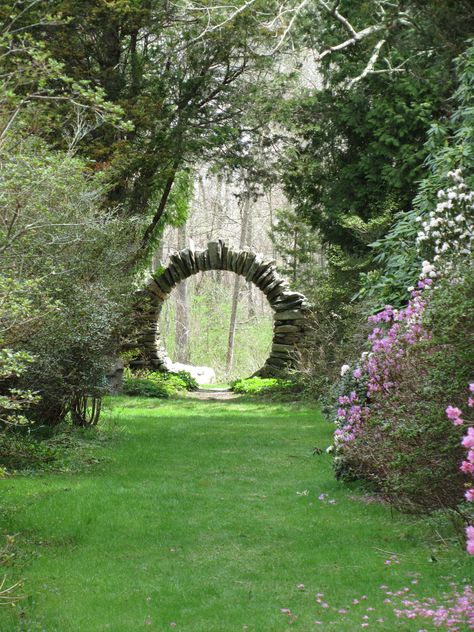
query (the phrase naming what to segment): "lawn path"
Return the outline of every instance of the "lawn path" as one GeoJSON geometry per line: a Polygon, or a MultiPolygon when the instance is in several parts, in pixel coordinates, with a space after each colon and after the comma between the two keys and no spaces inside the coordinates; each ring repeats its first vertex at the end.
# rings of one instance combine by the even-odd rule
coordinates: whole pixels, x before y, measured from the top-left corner
{"type": "Polygon", "coordinates": [[[359,630],[369,615],[370,630],[420,630],[420,623],[395,621],[380,585],[396,590],[415,582],[420,595],[438,595],[451,579],[459,583],[467,578],[469,561],[460,548],[436,544],[426,523],[392,513],[382,504],[363,502],[356,488],[334,481],[330,456],[312,454],[315,446],[325,449],[330,443],[332,429],[315,408],[292,404],[249,403],[239,398],[226,401],[187,399],[166,402],[115,397],[106,415],[123,431],[104,447],[98,448],[99,465],[78,474],[45,474],[33,477],[17,476],[2,482],[2,533],[17,533],[18,561],[8,572],[11,579],[23,577],[26,600],[14,610],[0,609],[1,632],[122,632],[180,630],[184,632],[271,632],[320,629],[341,632],[359,630]],[[399,564],[384,564],[391,554],[396,554],[399,564]],[[338,614],[339,608],[349,609],[348,614],[338,614]],[[324,593],[318,604],[315,595],[324,593]]]}

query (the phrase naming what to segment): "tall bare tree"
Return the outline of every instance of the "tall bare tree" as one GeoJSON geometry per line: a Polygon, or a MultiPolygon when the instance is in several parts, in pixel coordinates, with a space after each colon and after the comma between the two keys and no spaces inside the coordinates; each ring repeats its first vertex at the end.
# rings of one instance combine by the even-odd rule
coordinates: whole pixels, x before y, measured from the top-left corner
{"type": "MultiPolygon", "coordinates": [[[[237,317],[238,303],[240,288],[240,275],[236,275],[235,278],[233,290],[231,312],[229,328],[228,345],[226,363],[226,371],[228,375],[231,372],[233,364],[235,343],[235,337],[237,322],[237,317]]],[[[242,209],[242,216],[240,236],[239,249],[244,248],[247,238],[249,222],[251,199],[249,194],[245,194],[243,198],[242,209]]]]}
{"type": "MultiPolygon", "coordinates": [[[[176,290],[177,294],[176,301],[176,313],[175,361],[183,363],[189,363],[189,311],[188,288],[188,280],[185,279],[178,284],[176,290]]],[[[187,238],[186,223],[179,227],[177,232],[178,240],[178,249],[181,250],[187,247],[187,238]]]]}

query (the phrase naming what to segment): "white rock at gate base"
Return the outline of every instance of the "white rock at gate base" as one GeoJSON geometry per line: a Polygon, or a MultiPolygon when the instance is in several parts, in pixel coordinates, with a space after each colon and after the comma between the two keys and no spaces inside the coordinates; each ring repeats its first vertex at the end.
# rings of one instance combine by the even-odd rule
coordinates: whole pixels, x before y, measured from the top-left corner
{"type": "Polygon", "coordinates": [[[189,373],[197,382],[199,384],[213,384],[216,382],[216,378],[214,370],[210,367],[202,366],[196,366],[179,363],[172,363],[168,370],[172,372],[185,371],[189,373]]]}

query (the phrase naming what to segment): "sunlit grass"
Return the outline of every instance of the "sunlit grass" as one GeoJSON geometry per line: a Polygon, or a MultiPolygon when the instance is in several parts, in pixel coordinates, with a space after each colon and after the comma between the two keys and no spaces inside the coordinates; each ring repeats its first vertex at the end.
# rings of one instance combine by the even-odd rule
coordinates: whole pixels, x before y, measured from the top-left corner
{"type": "Polygon", "coordinates": [[[453,541],[448,527],[437,535],[430,523],[393,513],[384,504],[362,502],[359,490],[335,481],[329,455],[313,455],[313,448],[329,446],[332,429],[315,408],[233,400],[223,402],[186,399],[162,401],[132,398],[114,398],[109,415],[122,432],[107,445],[98,447],[98,457],[107,457],[101,465],[83,473],[17,477],[2,481],[2,533],[17,533],[18,562],[7,570],[11,583],[21,578],[26,599],[15,607],[0,610],[0,631],[92,632],[178,629],[193,632],[223,632],[246,629],[256,632],[276,632],[290,629],[352,631],[359,629],[367,607],[374,607],[385,622],[371,624],[373,630],[430,628],[418,622],[397,622],[384,600],[381,584],[397,590],[417,578],[415,589],[419,595],[439,596],[452,580],[462,585],[473,568],[460,546],[453,541]],[[315,602],[315,594],[323,593],[328,609],[315,602]],[[400,564],[384,564],[391,554],[397,554],[400,564]],[[360,605],[352,605],[352,599],[367,596],[360,605]],[[339,615],[336,610],[350,606],[348,614],[339,615]],[[295,616],[280,612],[287,607],[295,616]],[[323,621],[323,627],[315,627],[315,621],[323,621]]]}

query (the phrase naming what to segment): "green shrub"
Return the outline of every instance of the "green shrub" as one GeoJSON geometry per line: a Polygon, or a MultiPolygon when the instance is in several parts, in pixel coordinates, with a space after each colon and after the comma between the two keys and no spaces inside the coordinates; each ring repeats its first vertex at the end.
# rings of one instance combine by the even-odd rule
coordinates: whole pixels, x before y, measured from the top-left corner
{"type": "Polygon", "coordinates": [[[128,369],[125,372],[123,390],[124,394],[137,396],[163,398],[167,398],[180,392],[196,390],[198,386],[197,382],[188,372],[182,371],[175,373],[169,372],[167,373],[142,370],[134,372],[128,369]]]}
{"type": "Polygon", "coordinates": [[[191,374],[186,371],[182,370],[175,373],[167,374],[171,377],[169,378],[174,377],[178,378],[184,384],[184,388],[189,391],[194,391],[199,389],[199,385],[197,381],[193,378],[191,374]]]}
{"type": "Polygon", "coordinates": [[[278,378],[266,378],[252,377],[254,378],[241,379],[232,383],[231,388],[235,393],[246,394],[255,394],[288,391],[295,387],[295,383],[291,380],[278,378]]]}
{"type": "Polygon", "coordinates": [[[151,380],[146,378],[128,377],[124,379],[123,393],[127,395],[144,397],[167,398],[175,391],[167,385],[163,384],[157,384],[151,380]]]}
{"type": "MultiPolygon", "coordinates": [[[[0,312],[0,348],[35,358],[15,379],[14,388],[40,397],[28,412],[28,419],[42,425],[56,426],[71,416],[72,422],[82,425],[90,420],[82,414],[90,397],[97,405],[107,388],[106,375],[112,360],[117,353],[120,334],[126,326],[131,300],[132,273],[124,273],[133,250],[136,228],[130,220],[121,220],[118,215],[103,208],[106,191],[103,175],[93,172],[86,161],[49,148],[43,141],[30,135],[23,137],[20,130],[17,137],[0,147],[0,161],[2,165],[0,225],[16,227],[2,234],[2,271],[0,281],[0,304],[9,306],[5,319],[0,312]]],[[[0,384],[0,395],[8,396],[9,384],[0,384]]]]}

